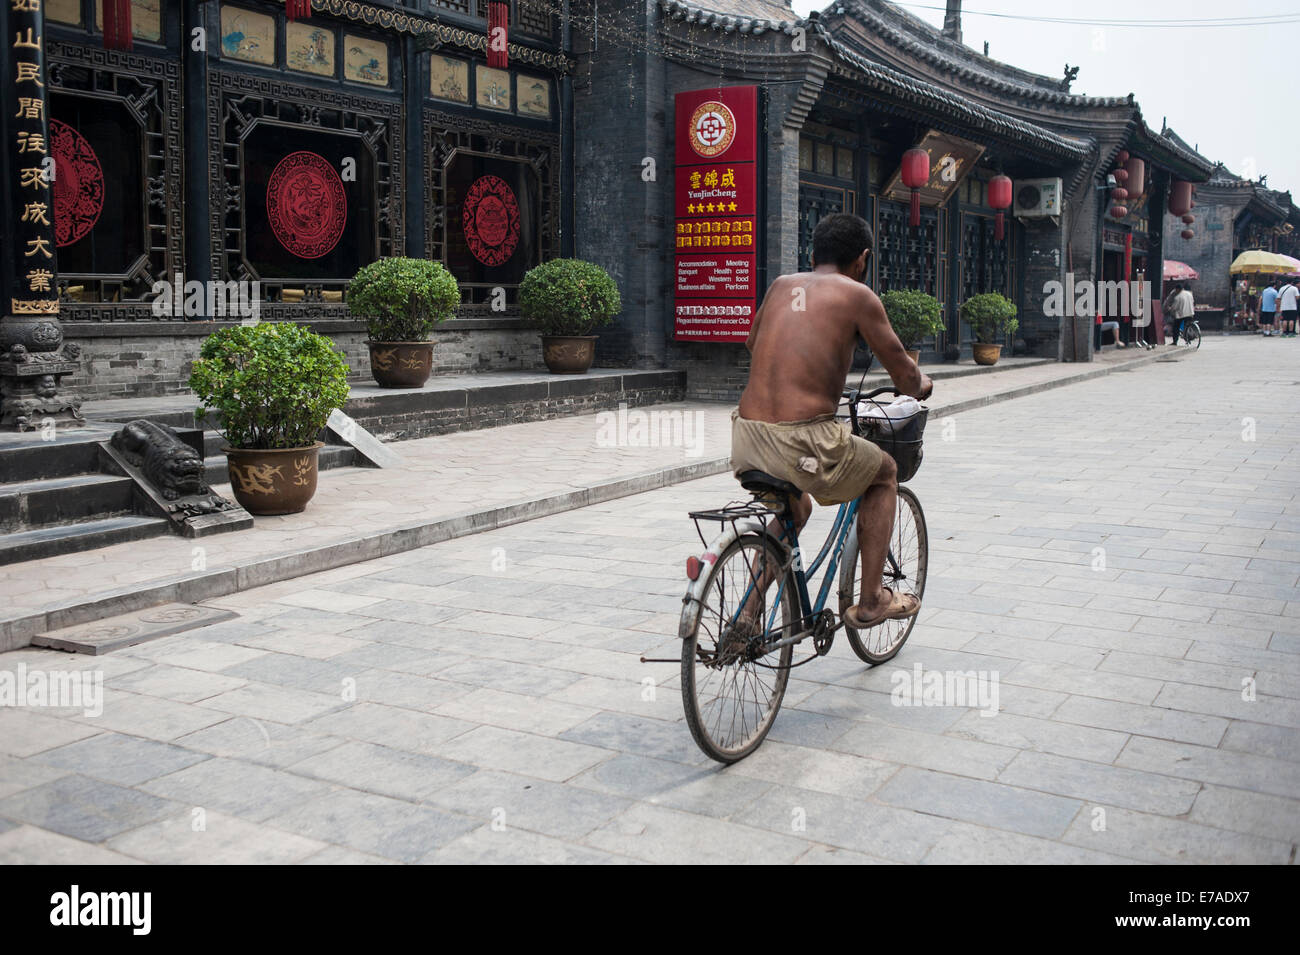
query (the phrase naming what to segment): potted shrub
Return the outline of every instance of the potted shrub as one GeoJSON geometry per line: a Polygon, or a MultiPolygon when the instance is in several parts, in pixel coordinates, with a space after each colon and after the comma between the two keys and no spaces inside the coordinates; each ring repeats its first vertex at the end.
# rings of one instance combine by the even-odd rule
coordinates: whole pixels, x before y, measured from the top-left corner
{"type": "Polygon", "coordinates": [[[891,290],[882,294],[881,299],[892,327],[913,361],[919,364],[920,352],[917,347],[923,339],[931,335],[936,335],[943,330],[940,305],[935,297],[918,290],[891,290]]]}
{"type": "Polygon", "coordinates": [[[999,359],[1003,339],[1018,328],[1018,321],[1015,317],[1017,310],[1014,304],[1001,293],[991,292],[973,296],[960,305],[961,316],[970,326],[974,337],[973,352],[975,363],[982,365],[995,365],[999,359]]]}
{"type": "Polygon", "coordinates": [[[461,300],[457,281],[441,263],[423,259],[394,257],[379,260],[360,269],[348,286],[347,305],[352,314],[366,318],[372,375],[382,388],[421,388],[431,375],[433,343],[430,338],[433,326],[450,318],[461,300]]]}
{"type": "Polygon", "coordinates": [[[256,516],[302,512],[317,489],[317,454],[323,443],[317,439],[331,412],[342,405],[348,396],[347,367],[332,341],[294,323],[262,323],[225,328],[204,340],[188,383],[201,402],[194,415],[200,421],[214,411],[219,417],[233,495],[244,508],[256,516]]]}
{"type": "Polygon", "coordinates": [[[588,371],[594,359],[595,336],[589,333],[595,328],[609,323],[621,309],[621,298],[615,282],[604,269],[593,263],[575,259],[554,259],[526,272],[519,291],[520,307],[525,317],[541,330],[544,361],[551,372],[558,374],[581,374],[588,371]]]}

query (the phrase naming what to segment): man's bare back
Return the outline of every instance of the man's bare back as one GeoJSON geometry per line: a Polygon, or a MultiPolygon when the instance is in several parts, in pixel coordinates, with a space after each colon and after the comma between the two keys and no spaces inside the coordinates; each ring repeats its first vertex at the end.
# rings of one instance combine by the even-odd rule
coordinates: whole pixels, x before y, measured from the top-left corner
{"type": "Polygon", "coordinates": [[[754,320],[747,345],[752,354],[749,379],[738,406],[742,418],[773,423],[803,421],[836,412],[859,334],[863,337],[902,392],[923,398],[929,392],[929,381],[907,355],[890,325],[879,298],[865,285],[832,267],[823,266],[807,273],[780,276],[772,284],[754,320]]]}

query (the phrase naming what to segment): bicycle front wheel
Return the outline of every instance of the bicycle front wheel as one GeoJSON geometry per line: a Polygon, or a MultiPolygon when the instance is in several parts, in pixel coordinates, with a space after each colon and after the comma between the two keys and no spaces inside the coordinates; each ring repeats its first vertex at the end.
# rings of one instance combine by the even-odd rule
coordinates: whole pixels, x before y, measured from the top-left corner
{"type": "Polygon", "coordinates": [[[1188,346],[1194,350],[1199,349],[1201,342],[1201,333],[1198,325],[1194,324],[1189,324],[1185,330],[1185,338],[1188,346]]]}
{"type": "MultiPolygon", "coordinates": [[[[923,600],[928,564],[928,531],[919,500],[909,487],[899,487],[896,516],[881,584],[897,592],[911,592],[923,600]]],[[[897,654],[909,636],[918,616],[899,620],[887,620],[874,627],[860,631],[844,622],[844,630],[852,649],[864,662],[874,665],[886,662],[897,654]]],[[[845,610],[857,602],[861,593],[861,564],[856,525],[852,530],[844,547],[840,592],[840,614],[843,621],[845,610]]]]}
{"type": "Polygon", "coordinates": [[[686,623],[682,649],[681,682],[686,721],[697,744],[709,757],[727,764],[741,759],[755,751],[769,731],[785,694],[793,645],[763,655],[755,649],[771,638],[764,631],[770,620],[772,632],[789,634],[794,618],[794,575],[785,569],[785,553],[770,538],[754,533],[742,535],[724,550],[708,573],[700,601],[687,610],[695,619],[686,623]]]}

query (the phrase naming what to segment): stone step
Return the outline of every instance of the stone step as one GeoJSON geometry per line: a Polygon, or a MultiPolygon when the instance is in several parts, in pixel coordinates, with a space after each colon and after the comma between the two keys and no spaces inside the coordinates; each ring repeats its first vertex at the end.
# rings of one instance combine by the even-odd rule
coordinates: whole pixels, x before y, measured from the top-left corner
{"type": "Polygon", "coordinates": [[[71,429],[46,436],[39,431],[20,433],[0,433],[0,484],[6,484],[74,476],[101,471],[98,443],[109,439],[116,427],[93,423],[85,428],[71,429]]]}
{"type": "Polygon", "coordinates": [[[16,532],[0,537],[0,565],[8,564],[104,547],[114,544],[166,535],[170,532],[169,522],[164,518],[121,515],[77,523],[16,532]]]}
{"type": "Polygon", "coordinates": [[[70,476],[0,484],[0,534],[39,529],[49,525],[69,523],[130,513],[133,507],[134,485],[130,478],[103,474],[84,474],[70,476]]]}

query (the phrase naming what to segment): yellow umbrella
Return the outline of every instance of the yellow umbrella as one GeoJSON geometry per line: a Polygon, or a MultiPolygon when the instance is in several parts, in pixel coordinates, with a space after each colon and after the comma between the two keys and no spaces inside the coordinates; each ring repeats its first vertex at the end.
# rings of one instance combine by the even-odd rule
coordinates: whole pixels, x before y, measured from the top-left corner
{"type": "Polygon", "coordinates": [[[1286,257],[1262,250],[1249,250],[1240,254],[1233,262],[1230,267],[1230,274],[1246,273],[1281,274],[1290,271],[1293,267],[1286,257]]]}

